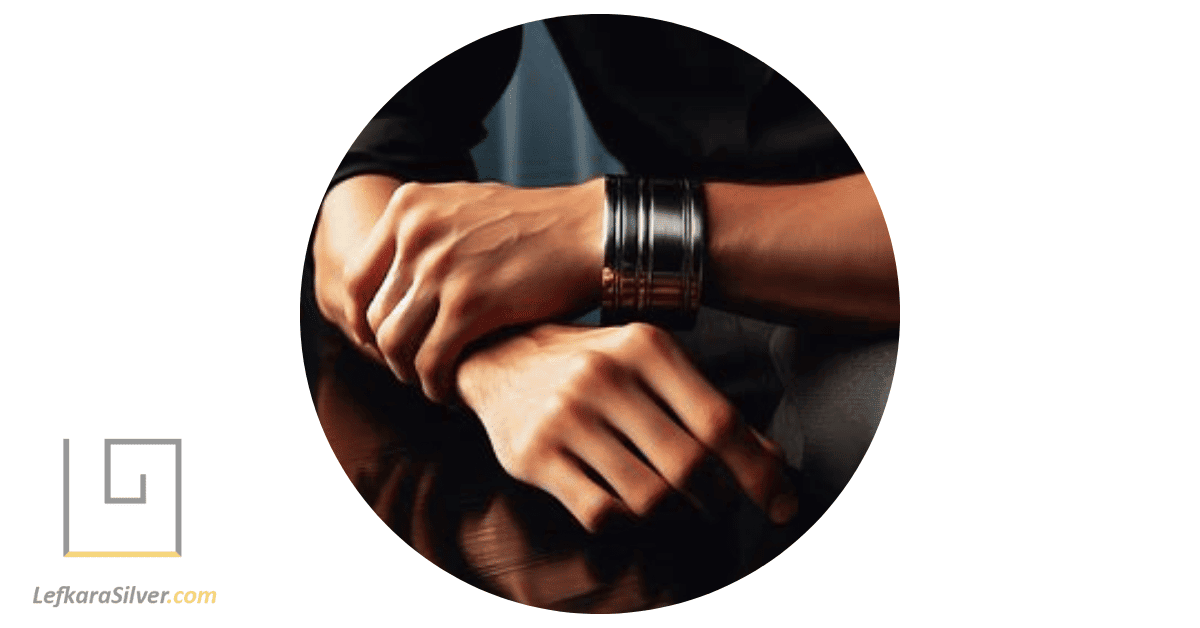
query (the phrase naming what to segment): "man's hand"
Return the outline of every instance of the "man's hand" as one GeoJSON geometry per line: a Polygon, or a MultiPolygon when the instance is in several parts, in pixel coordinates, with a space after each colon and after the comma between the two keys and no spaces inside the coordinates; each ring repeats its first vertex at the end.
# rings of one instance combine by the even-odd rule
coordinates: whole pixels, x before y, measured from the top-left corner
{"type": "Polygon", "coordinates": [[[361,348],[381,358],[402,381],[421,383],[428,398],[441,402],[450,391],[459,355],[469,343],[503,327],[552,318],[587,308],[598,301],[603,258],[602,235],[603,180],[559,188],[520,189],[493,183],[404,184],[396,188],[363,244],[347,255],[339,277],[336,312],[343,328],[361,348]]]}
{"type": "Polygon", "coordinates": [[[710,453],[729,470],[743,491],[778,524],[790,520],[798,509],[795,494],[784,475],[778,449],[740,421],[733,406],[701,376],[668,332],[637,322],[627,326],[598,328],[543,325],[475,353],[465,360],[456,375],[462,400],[480,416],[500,463],[513,477],[551,493],[589,530],[596,531],[610,515],[620,512],[643,516],[672,491],[686,492],[688,479],[710,453]],[[589,477],[587,469],[595,473],[616,492],[615,496],[589,477]]]}

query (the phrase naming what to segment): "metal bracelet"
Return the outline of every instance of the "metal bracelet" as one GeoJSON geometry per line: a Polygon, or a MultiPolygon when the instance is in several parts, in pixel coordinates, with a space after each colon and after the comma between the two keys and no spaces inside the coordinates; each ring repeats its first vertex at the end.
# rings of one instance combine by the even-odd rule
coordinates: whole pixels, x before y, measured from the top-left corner
{"type": "Polygon", "coordinates": [[[705,213],[703,193],[698,183],[684,179],[658,179],[611,175],[606,178],[605,231],[605,264],[602,273],[602,324],[619,324],[639,320],[674,326],[691,326],[700,303],[705,247],[704,217],[705,213]]]}

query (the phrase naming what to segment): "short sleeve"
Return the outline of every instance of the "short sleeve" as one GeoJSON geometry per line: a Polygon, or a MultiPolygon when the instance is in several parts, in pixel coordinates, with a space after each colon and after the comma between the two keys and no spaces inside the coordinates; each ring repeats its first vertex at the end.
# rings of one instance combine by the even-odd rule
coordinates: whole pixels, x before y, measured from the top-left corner
{"type": "Polygon", "coordinates": [[[452,53],[419,75],[389,100],[364,128],[339,166],[330,187],[351,176],[370,173],[388,175],[407,180],[431,182],[474,179],[476,174],[469,150],[487,136],[482,121],[503,92],[515,71],[521,48],[521,27],[517,26],[480,39],[452,53]]]}

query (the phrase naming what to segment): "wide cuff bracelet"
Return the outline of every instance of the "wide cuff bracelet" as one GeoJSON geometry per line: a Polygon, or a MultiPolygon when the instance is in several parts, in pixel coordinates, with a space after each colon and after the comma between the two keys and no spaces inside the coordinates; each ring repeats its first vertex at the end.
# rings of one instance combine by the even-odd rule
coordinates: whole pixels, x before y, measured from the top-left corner
{"type": "Polygon", "coordinates": [[[674,327],[691,327],[700,304],[705,252],[705,206],[703,193],[699,183],[684,179],[659,179],[614,175],[606,176],[605,233],[605,262],[602,274],[601,324],[619,324],[641,320],[674,327]]]}

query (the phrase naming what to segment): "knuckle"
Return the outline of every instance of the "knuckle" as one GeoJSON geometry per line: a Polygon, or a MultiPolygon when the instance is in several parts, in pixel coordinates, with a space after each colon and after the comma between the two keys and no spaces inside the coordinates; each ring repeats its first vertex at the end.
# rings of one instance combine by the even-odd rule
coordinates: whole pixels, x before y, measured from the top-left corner
{"type": "Polygon", "coordinates": [[[456,254],[451,248],[444,248],[435,254],[429,255],[422,268],[423,274],[433,277],[440,278],[448,277],[455,266],[457,258],[456,254]]]}
{"type": "Polygon", "coordinates": [[[447,315],[456,320],[467,320],[471,315],[479,310],[484,300],[482,296],[461,283],[451,288],[447,287],[443,307],[447,315]]]}
{"type": "Polygon", "coordinates": [[[608,381],[614,381],[620,377],[621,366],[616,359],[606,353],[588,350],[581,353],[578,361],[571,375],[570,380],[576,388],[584,391],[601,382],[608,381]]]}
{"type": "Polygon", "coordinates": [[[555,404],[551,403],[549,413],[543,414],[541,419],[536,420],[525,429],[519,444],[519,449],[523,451],[537,450],[541,451],[550,450],[556,447],[565,429],[569,427],[570,419],[568,414],[555,412],[555,404]]]}
{"type": "Polygon", "coordinates": [[[510,441],[506,450],[506,460],[501,460],[502,466],[514,477],[525,482],[533,482],[537,480],[541,470],[560,449],[561,436],[556,432],[553,425],[543,423],[525,430],[510,441]]]}
{"type": "Polygon", "coordinates": [[[437,227],[436,215],[425,205],[416,205],[405,210],[403,215],[398,221],[395,228],[396,256],[402,263],[412,263],[423,253],[425,249],[434,239],[437,227]]]}
{"type": "Polygon", "coordinates": [[[664,481],[655,478],[636,499],[629,503],[630,508],[638,517],[646,517],[671,491],[671,486],[664,481]]]}
{"type": "Polygon", "coordinates": [[[448,275],[453,266],[453,257],[445,251],[428,250],[417,252],[416,245],[411,245],[402,258],[401,265],[410,270],[413,283],[422,283],[434,286],[440,286],[448,275]]]}
{"type": "Polygon", "coordinates": [[[687,486],[690,479],[703,462],[707,454],[705,450],[697,444],[685,447],[679,447],[678,456],[668,468],[663,470],[664,477],[669,484],[678,489],[682,490],[687,486]]]}
{"type": "Polygon", "coordinates": [[[447,357],[445,351],[442,347],[434,347],[426,346],[419,351],[414,362],[414,367],[418,375],[423,382],[435,382],[439,374],[443,368],[447,357]]]}
{"type": "Polygon", "coordinates": [[[386,328],[375,329],[376,339],[376,343],[381,353],[385,356],[391,357],[396,355],[401,346],[401,339],[398,333],[391,329],[386,328]]]}
{"type": "MultiPolygon", "coordinates": [[[[378,333],[382,324],[386,317],[387,312],[383,311],[383,306],[379,301],[375,301],[366,306],[364,315],[373,332],[378,333]]],[[[358,311],[355,306],[351,305],[347,311],[350,312],[358,311]]]]}
{"type": "Polygon", "coordinates": [[[729,402],[722,401],[713,404],[706,408],[701,416],[696,435],[708,448],[718,448],[729,442],[739,427],[739,422],[736,411],[729,402]]]}
{"type": "Polygon", "coordinates": [[[406,182],[399,186],[395,191],[389,201],[389,207],[394,209],[403,211],[409,209],[416,204],[418,199],[426,189],[428,185],[418,182],[406,182]]]}
{"type": "Polygon", "coordinates": [[[516,460],[527,474],[532,467],[532,463],[541,461],[546,452],[554,450],[556,441],[551,431],[543,428],[536,428],[528,431],[516,445],[515,450],[516,460]]]}
{"type": "Polygon", "coordinates": [[[642,322],[637,322],[626,325],[623,329],[622,344],[627,348],[640,351],[651,350],[662,350],[669,346],[671,339],[669,332],[650,324],[642,322]]]}
{"type": "Polygon", "coordinates": [[[541,430],[557,438],[564,434],[582,427],[582,422],[587,410],[584,401],[578,396],[571,394],[561,394],[554,396],[548,401],[543,420],[538,424],[541,430]]]}
{"type": "Polygon", "coordinates": [[[567,435],[580,428],[582,424],[581,404],[565,399],[559,398],[547,402],[539,414],[513,437],[510,449],[519,457],[544,456],[559,450],[567,435]]]}
{"type": "Polygon", "coordinates": [[[423,240],[423,234],[428,230],[421,220],[421,212],[411,208],[404,216],[396,226],[395,245],[395,258],[402,266],[410,263],[418,256],[423,240]]]}
{"type": "Polygon", "coordinates": [[[589,499],[584,503],[580,505],[576,514],[581,524],[586,528],[592,531],[596,531],[613,515],[619,511],[619,506],[616,500],[606,494],[601,494],[589,499]]]}
{"type": "Polygon", "coordinates": [[[341,273],[341,288],[340,293],[351,296],[365,290],[365,278],[359,270],[359,264],[355,261],[348,261],[342,266],[341,273]]]}
{"type": "Polygon", "coordinates": [[[500,462],[505,471],[518,480],[529,483],[536,481],[539,471],[544,465],[547,452],[543,449],[536,449],[522,448],[513,450],[509,455],[502,458],[500,462]]]}

